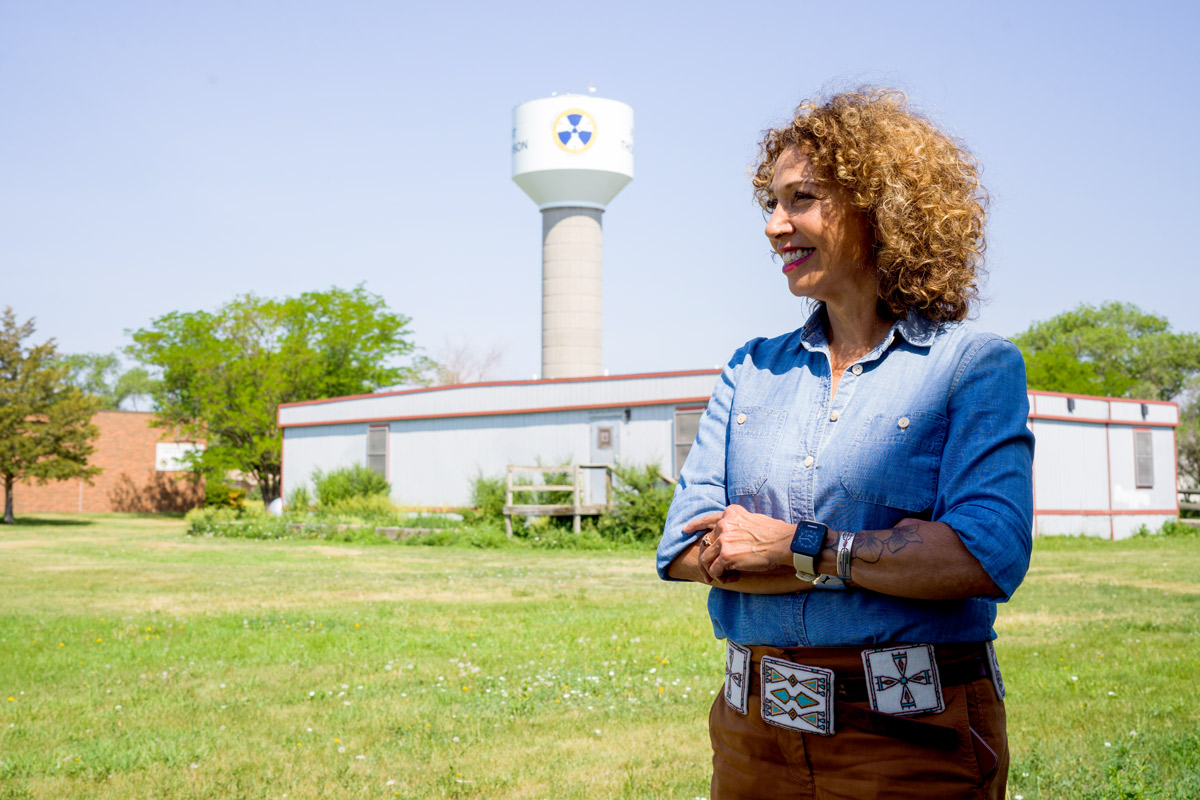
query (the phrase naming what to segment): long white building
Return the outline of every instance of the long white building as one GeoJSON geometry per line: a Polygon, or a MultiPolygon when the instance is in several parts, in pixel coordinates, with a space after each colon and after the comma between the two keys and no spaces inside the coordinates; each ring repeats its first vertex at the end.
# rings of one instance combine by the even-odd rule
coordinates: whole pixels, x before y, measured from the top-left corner
{"type": "MultiPolygon", "coordinates": [[[[503,475],[508,465],[587,463],[658,463],[664,472],[679,473],[720,370],[486,383],[409,390],[281,405],[277,417],[283,432],[283,496],[308,485],[313,471],[363,463],[381,472],[390,480],[394,502],[411,507],[455,507],[468,505],[473,477],[503,475]]],[[[1035,436],[1035,534],[1084,535],[1118,539],[1130,536],[1143,526],[1154,530],[1177,515],[1175,430],[1179,407],[1173,403],[1029,391],[1029,425],[1035,436]]]]}
{"type": "Polygon", "coordinates": [[[281,405],[277,416],[283,432],[283,496],[307,484],[314,468],[328,469],[363,463],[382,472],[391,483],[393,500],[402,505],[425,507],[468,506],[473,477],[503,475],[508,465],[587,463],[658,463],[663,470],[678,472],[690,447],[719,370],[484,383],[410,390],[281,405]]]}
{"type": "Polygon", "coordinates": [[[1030,426],[1036,438],[1034,472],[1035,532],[1039,534],[1080,534],[1120,540],[1134,534],[1142,526],[1154,530],[1179,514],[1177,487],[1175,430],[1179,420],[1179,405],[1169,402],[1096,397],[1045,392],[1029,392],[1030,426]]]}

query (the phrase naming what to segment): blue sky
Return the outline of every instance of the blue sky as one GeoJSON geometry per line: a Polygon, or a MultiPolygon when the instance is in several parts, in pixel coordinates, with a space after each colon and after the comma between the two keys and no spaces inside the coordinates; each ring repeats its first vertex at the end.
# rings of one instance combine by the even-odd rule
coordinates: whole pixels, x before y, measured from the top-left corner
{"type": "Polygon", "coordinates": [[[1200,10],[1192,3],[664,3],[128,2],[0,1],[0,303],[38,321],[38,339],[54,336],[64,352],[111,352],[130,342],[125,332],[173,310],[212,309],[243,292],[281,296],[361,282],[411,319],[415,342],[434,355],[448,342],[504,352],[498,377],[527,378],[540,370],[540,220],[536,208],[510,180],[511,107],[556,91],[584,92],[589,83],[635,108],[637,176],[605,212],[604,367],[614,373],[715,367],[747,338],[792,330],[806,315],[772,260],[746,176],[761,130],[785,121],[796,103],[821,91],[869,82],[897,86],[980,157],[992,197],[986,297],[976,324],[1008,336],[1081,302],[1121,299],[1167,316],[1178,330],[1200,330],[1200,279],[1193,238],[1200,159],[1197,153],[1200,10]]]}

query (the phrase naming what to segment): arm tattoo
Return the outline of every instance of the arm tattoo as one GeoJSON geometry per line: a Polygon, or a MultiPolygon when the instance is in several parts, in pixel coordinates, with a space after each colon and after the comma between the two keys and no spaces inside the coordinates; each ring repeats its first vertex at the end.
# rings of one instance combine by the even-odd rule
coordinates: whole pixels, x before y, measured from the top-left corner
{"type": "Polygon", "coordinates": [[[923,540],[916,525],[909,525],[888,530],[876,531],[864,531],[862,536],[857,537],[852,554],[853,558],[866,563],[877,563],[882,557],[885,551],[895,554],[906,547],[911,543],[922,544],[923,540]]]}

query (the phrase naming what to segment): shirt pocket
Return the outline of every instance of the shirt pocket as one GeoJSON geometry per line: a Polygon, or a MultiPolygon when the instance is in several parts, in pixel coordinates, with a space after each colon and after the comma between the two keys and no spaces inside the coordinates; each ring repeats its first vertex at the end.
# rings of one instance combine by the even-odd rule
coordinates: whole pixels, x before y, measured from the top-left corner
{"type": "Polygon", "coordinates": [[[935,500],[941,460],[949,421],[939,414],[928,412],[877,414],[871,417],[859,433],[841,471],[840,480],[849,495],[857,501],[885,506],[917,514],[931,507],[935,500]]]}
{"type": "Polygon", "coordinates": [[[742,406],[731,409],[727,466],[727,492],[732,497],[756,495],[766,482],[773,456],[789,412],[768,407],[742,406]]]}

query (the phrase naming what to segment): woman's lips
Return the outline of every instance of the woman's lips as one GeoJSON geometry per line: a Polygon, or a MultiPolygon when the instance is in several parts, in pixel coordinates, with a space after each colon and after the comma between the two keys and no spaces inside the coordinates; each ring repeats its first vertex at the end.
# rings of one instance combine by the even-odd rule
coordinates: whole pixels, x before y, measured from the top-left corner
{"type": "Polygon", "coordinates": [[[784,265],[782,269],[783,273],[787,273],[806,261],[815,253],[815,248],[800,248],[783,254],[785,261],[784,265]]]}

